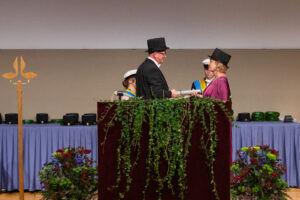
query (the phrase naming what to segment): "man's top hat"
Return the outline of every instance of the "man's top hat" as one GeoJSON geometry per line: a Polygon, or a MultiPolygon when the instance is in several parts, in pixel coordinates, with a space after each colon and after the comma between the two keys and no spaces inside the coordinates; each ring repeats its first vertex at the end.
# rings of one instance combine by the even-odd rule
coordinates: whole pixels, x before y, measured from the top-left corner
{"type": "Polygon", "coordinates": [[[212,59],[216,61],[218,61],[225,65],[226,66],[228,66],[229,61],[231,57],[232,56],[228,54],[221,50],[217,48],[216,48],[213,53],[210,57],[210,59],[212,59]]]}
{"type": "Polygon", "coordinates": [[[145,52],[151,53],[155,52],[164,51],[170,48],[166,46],[165,39],[164,37],[160,37],[162,38],[157,38],[149,39],[147,40],[148,50],[145,52]]]}

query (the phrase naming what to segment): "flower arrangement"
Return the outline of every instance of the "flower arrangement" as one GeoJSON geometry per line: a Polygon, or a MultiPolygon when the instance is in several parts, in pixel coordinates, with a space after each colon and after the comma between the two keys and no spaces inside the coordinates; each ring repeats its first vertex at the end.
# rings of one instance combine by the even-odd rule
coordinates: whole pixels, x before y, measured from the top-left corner
{"type": "Polygon", "coordinates": [[[269,148],[268,144],[264,146],[244,147],[237,151],[237,155],[238,157],[231,167],[231,171],[233,171],[233,175],[231,181],[231,194],[233,199],[258,200],[284,200],[289,197],[286,192],[287,190],[287,183],[282,180],[281,177],[285,172],[286,170],[285,166],[279,163],[278,155],[278,151],[269,148]]]}
{"type": "Polygon", "coordinates": [[[55,200],[68,199],[85,200],[93,198],[93,193],[97,190],[97,186],[98,182],[97,177],[97,169],[93,165],[94,161],[87,156],[91,151],[82,147],[77,148],[69,148],[59,149],[53,153],[51,158],[51,162],[45,163],[43,168],[39,174],[41,184],[43,189],[42,194],[44,200],[55,200]]]}

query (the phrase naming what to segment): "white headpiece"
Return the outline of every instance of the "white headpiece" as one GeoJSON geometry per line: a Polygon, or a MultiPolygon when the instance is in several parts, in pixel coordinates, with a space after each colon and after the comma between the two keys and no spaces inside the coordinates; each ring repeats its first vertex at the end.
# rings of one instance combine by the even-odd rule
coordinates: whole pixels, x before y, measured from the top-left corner
{"type": "Polygon", "coordinates": [[[210,62],[210,58],[207,58],[202,61],[202,62],[204,65],[208,65],[210,62]]]}
{"type": "Polygon", "coordinates": [[[124,74],[124,79],[128,78],[128,77],[136,74],[137,70],[135,68],[134,70],[130,70],[124,74]]]}

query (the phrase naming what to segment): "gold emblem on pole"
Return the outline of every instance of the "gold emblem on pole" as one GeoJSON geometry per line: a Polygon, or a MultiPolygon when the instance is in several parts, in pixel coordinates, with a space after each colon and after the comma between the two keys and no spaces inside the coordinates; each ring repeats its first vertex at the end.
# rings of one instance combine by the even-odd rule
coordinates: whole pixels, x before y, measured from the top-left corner
{"type": "MultiPolygon", "coordinates": [[[[37,76],[37,74],[33,72],[30,72],[24,73],[25,67],[26,69],[26,64],[22,56],[20,58],[20,73],[23,78],[27,79],[27,81],[28,83],[30,79],[32,79],[37,76]]],[[[12,81],[12,80],[18,77],[19,73],[19,67],[18,60],[18,56],[14,59],[13,68],[15,72],[9,72],[2,75],[5,78],[10,80],[11,83],[12,81]]],[[[16,84],[16,82],[12,83],[15,84],[16,84]]],[[[27,83],[23,83],[21,84],[25,84],[27,83]]]]}

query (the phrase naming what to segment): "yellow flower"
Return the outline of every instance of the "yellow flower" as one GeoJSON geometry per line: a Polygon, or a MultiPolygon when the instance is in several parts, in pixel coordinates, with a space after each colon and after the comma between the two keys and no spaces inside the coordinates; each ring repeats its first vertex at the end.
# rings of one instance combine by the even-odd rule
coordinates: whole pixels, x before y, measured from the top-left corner
{"type": "Polygon", "coordinates": [[[260,147],[257,146],[253,147],[257,150],[260,150],[260,147]]]}
{"type": "Polygon", "coordinates": [[[241,148],[242,151],[246,151],[250,148],[246,147],[241,148]]]}
{"type": "Polygon", "coordinates": [[[276,158],[277,158],[275,154],[269,153],[267,153],[267,157],[272,160],[276,160],[276,158]]]}

